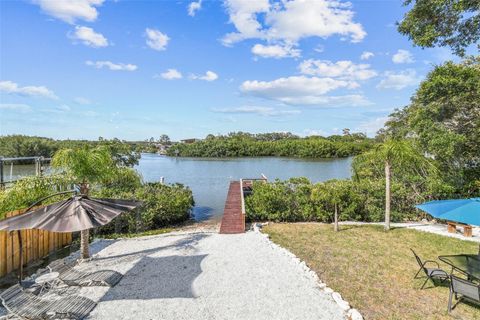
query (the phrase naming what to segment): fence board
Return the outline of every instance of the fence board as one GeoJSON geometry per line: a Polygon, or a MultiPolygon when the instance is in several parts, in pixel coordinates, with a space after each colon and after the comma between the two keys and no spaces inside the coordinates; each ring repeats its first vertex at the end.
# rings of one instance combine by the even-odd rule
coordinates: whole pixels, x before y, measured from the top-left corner
{"type": "Polygon", "coordinates": [[[0,231],[0,261],[5,263],[0,263],[0,275],[2,274],[6,274],[7,272],[7,266],[6,262],[7,258],[7,233],[2,231],[1,233],[0,231]]]}
{"type": "MultiPolygon", "coordinates": [[[[23,257],[24,265],[30,262],[40,259],[65,246],[71,244],[72,240],[72,233],[57,233],[40,230],[23,230],[22,232],[23,252],[23,257]]],[[[8,232],[0,231],[0,278],[6,274],[19,269],[20,267],[20,249],[17,232],[8,232]]],[[[5,217],[9,217],[24,213],[20,209],[6,214],[5,217]]]]}

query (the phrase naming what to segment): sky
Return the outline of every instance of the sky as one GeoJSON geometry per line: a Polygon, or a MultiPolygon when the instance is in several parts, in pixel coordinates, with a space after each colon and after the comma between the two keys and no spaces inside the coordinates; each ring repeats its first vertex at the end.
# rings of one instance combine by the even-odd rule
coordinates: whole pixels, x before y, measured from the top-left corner
{"type": "Polygon", "coordinates": [[[420,82],[434,66],[454,58],[447,48],[422,49],[414,46],[408,38],[398,33],[395,25],[408,10],[397,0],[374,1],[308,0],[143,1],[65,0],[29,0],[25,1],[0,1],[0,135],[21,134],[51,137],[59,139],[95,139],[99,137],[141,140],[167,133],[173,140],[239,131],[256,133],[267,132],[291,132],[302,136],[339,134],[345,128],[372,136],[381,128],[391,112],[408,104],[420,82]]]}

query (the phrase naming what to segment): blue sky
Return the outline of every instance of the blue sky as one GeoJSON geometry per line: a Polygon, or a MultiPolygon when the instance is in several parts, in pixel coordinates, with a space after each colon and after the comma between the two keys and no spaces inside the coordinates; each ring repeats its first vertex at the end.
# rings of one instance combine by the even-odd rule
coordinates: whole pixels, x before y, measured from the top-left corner
{"type": "Polygon", "coordinates": [[[258,132],[289,131],[303,136],[314,134],[328,135],[338,133],[345,127],[373,136],[393,109],[405,106],[421,80],[436,65],[453,58],[448,49],[422,49],[414,47],[408,39],[396,32],[395,23],[401,19],[406,10],[399,1],[355,1],[349,2],[328,0],[252,1],[229,0],[223,1],[169,1],[36,0],[32,1],[0,1],[0,135],[23,134],[63,138],[96,139],[100,137],[141,140],[165,133],[176,139],[239,131],[258,132]]]}

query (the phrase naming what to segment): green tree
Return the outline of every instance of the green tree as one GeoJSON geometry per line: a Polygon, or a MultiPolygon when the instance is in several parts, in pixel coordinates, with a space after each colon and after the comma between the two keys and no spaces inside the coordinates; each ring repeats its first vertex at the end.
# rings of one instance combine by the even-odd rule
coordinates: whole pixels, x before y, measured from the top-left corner
{"type": "Polygon", "coordinates": [[[342,189],[342,182],[340,181],[335,181],[334,179],[333,183],[326,183],[325,186],[326,187],[330,202],[333,204],[334,210],[334,230],[336,233],[339,229],[339,205],[341,201],[342,189]]]}
{"type": "Polygon", "coordinates": [[[115,138],[110,140],[100,137],[97,145],[102,146],[107,148],[113,158],[113,159],[118,166],[132,167],[138,164],[141,156],[140,152],[134,150],[132,146],[128,142],[115,138]]]}
{"type": "Polygon", "coordinates": [[[454,187],[459,194],[474,196],[478,193],[478,188],[474,182],[480,180],[480,124],[480,57],[467,59],[460,63],[448,62],[434,68],[420,85],[412,100],[411,104],[401,110],[395,110],[382,133],[382,137],[389,136],[399,138],[414,137],[422,151],[432,156],[442,172],[442,178],[445,183],[454,187]]]}
{"type": "Polygon", "coordinates": [[[165,134],[162,134],[159,138],[158,142],[161,144],[165,146],[171,145],[171,141],[169,136],[165,134]]]}
{"type": "Polygon", "coordinates": [[[383,162],[385,182],[385,230],[390,230],[391,210],[391,202],[392,200],[391,193],[392,168],[395,167],[399,170],[407,170],[411,168],[419,169],[426,166],[430,163],[428,159],[418,152],[417,150],[409,140],[386,139],[383,143],[379,144],[373,149],[368,152],[358,156],[358,160],[373,163],[383,162]]]}
{"type": "MultiPolygon", "coordinates": [[[[61,169],[77,183],[79,184],[81,194],[89,195],[91,184],[96,183],[100,183],[111,177],[116,168],[115,163],[107,147],[99,147],[93,148],[83,147],[74,149],[63,149],[56,152],[52,160],[52,167],[61,169]]],[[[89,256],[89,230],[81,230],[81,258],[86,260],[89,256]]]]}
{"type": "Polygon", "coordinates": [[[399,32],[407,36],[417,45],[423,48],[427,47],[446,46],[450,47],[454,53],[460,56],[464,56],[467,47],[478,42],[480,38],[480,2],[477,0],[406,0],[403,5],[407,6],[414,3],[413,8],[405,14],[404,18],[398,25],[399,32]]]}

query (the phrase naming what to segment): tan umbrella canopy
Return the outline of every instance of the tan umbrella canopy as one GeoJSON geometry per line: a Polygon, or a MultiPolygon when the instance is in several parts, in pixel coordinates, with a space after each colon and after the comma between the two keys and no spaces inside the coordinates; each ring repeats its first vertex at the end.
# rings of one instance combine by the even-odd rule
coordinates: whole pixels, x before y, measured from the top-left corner
{"type": "MultiPolygon", "coordinates": [[[[124,212],[132,210],[141,205],[141,202],[128,200],[114,199],[101,199],[91,198],[85,195],[76,195],[68,199],[31,211],[27,209],[26,213],[8,218],[0,221],[0,231],[18,231],[28,229],[38,229],[56,232],[75,232],[95,228],[105,225],[124,212]]],[[[20,256],[20,280],[22,279],[23,271],[23,253],[20,256]]],[[[20,231],[18,233],[19,242],[21,252],[23,252],[22,240],[20,231]]]]}
{"type": "Polygon", "coordinates": [[[40,229],[55,232],[75,232],[99,227],[107,224],[113,219],[124,212],[132,210],[142,204],[140,202],[127,200],[115,199],[99,199],[93,198],[83,195],[76,195],[68,199],[16,216],[5,219],[0,221],[0,231],[12,231],[28,229],[40,229]]]}

